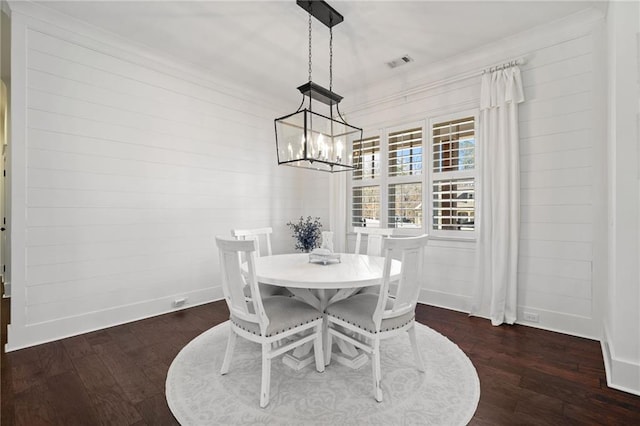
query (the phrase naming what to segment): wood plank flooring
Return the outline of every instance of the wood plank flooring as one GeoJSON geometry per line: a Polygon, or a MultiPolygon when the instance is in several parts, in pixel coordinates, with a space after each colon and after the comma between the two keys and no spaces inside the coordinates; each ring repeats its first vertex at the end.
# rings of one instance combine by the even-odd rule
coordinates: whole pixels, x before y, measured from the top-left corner
{"type": "MultiPolygon", "coordinates": [[[[204,331],[228,318],[228,309],[222,301],[5,354],[4,349],[9,306],[7,299],[2,299],[1,405],[0,424],[5,425],[172,425],[177,424],[167,406],[164,391],[166,374],[171,361],[185,344],[204,331]]],[[[607,388],[601,349],[598,342],[521,326],[492,327],[489,321],[434,307],[419,305],[416,319],[446,336],[467,353],[477,369],[481,384],[481,398],[471,425],[640,425],[640,397],[607,388]]]]}

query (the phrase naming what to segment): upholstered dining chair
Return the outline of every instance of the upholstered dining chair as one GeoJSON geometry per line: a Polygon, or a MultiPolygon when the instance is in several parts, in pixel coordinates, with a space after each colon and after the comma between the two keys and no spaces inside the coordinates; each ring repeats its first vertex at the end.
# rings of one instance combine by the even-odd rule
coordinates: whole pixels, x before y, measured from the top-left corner
{"type": "MultiPolygon", "coordinates": [[[[232,229],[231,232],[232,236],[238,240],[252,240],[256,242],[256,256],[260,256],[264,255],[268,256],[272,256],[271,235],[273,231],[271,227],[261,227],[263,228],[241,229],[232,229]],[[262,246],[264,250],[259,249],[262,246]]],[[[287,289],[266,284],[260,283],[261,291],[262,296],[281,295],[290,295],[287,289]]],[[[244,291],[247,298],[251,298],[249,289],[247,285],[244,291]]]]}
{"type": "Polygon", "coordinates": [[[237,336],[262,345],[262,367],[260,401],[260,407],[265,407],[269,404],[270,390],[271,364],[272,359],[308,342],[313,341],[316,368],[319,373],[324,371],[322,343],[323,313],[298,299],[284,296],[274,296],[262,299],[260,289],[256,280],[255,263],[256,246],[253,240],[244,241],[215,237],[219,253],[223,293],[230,312],[230,330],[224,360],[220,371],[223,375],[229,372],[237,336]],[[240,261],[241,254],[246,259],[248,273],[243,277],[240,261]],[[246,279],[251,291],[251,300],[245,298],[243,288],[246,279]]]}
{"type": "Polygon", "coordinates": [[[378,403],[382,401],[380,354],[380,341],[407,332],[409,336],[418,371],[424,371],[424,366],[417,345],[415,330],[415,309],[420,290],[424,251],[428,236],[423,235],[418,237],[396,238],[388,238],[384,240],[383,251],[385,259],[381,289],[378,293],[360,293],[329,305],[325,311],[328,328],[327,348],[331,348],[333,336],[354,345],[370,355],[372,360],[374,396],[378,403]],[[390,298],[388,289],[390,284],[391,262],[395,257],[402,261],[401,273],[394,299],[390,298]]]}
{"type": "Polygon", "coordinates": [[[382,256],[382,243],[384,238],[391,237],[393,234],[393,229],[387,228],[355,227],[354,231],[356,234],[355,248],[354,253],[358,254],[360,253],[363,236],[366,236],[367,249],[366,254],[372,256],[382,256]]]}

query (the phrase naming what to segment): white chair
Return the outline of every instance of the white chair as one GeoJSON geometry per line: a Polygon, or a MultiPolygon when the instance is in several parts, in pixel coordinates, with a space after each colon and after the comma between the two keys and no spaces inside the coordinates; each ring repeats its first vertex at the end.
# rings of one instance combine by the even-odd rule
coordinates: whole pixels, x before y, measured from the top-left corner
{"type": "Polygon", "coordinates": [[[320,248],[328,250],[333,253],[334,251],[334,233],[331,231],[324,231],[321,233],[322,239],[321,246],[320,248]]]}
{"type": "Polygon", "coordinates": [[[273,231],[271,227],[262,227],[264,228],[244,229],[233,229],[231,232],[233,237],[239,240],[256,240],[256,254],[258,257],[264,255],[272,255],[271,238],[270,238],[273,231]],[[261,241],[262,240],[266,249],[263,255],[261,249],[260,251],[261,241]]]}
{"type": "Polygon", "coordinates": [[[363,235],[367,237],[367,249],[366,254],[372,256],[382,256],[382,243],[384,238],[392,237],[393,233],[393,228],[381,228],[355,227],[354,229],[356,236],[355,248],[354,253],[359,254],[361,250],[362,239],[363,235]]]}
{"type": "MultiPolygon", "coordinates": [[[[238,240],[253,240],[256,244],[256,256],[260,257],[261,255],[271,256],[272,254],[271,238],[270,238],[273,231],[271,227],[261,227],[263,228],[243,229],[232,229],[231,235],[238,240]],[[260,246],[267,248],[261,252],[260,246]]],[[[260,284],[262,296],[281,295],[291,294],[284,288],[261,283],[260,284]]],[[[249,298],[250,296],[250,291],[248,287],[245,287],[245,296],[249,298]]]]}
{"type": "Polygon", "coordinates": [[[361,293],[329,305],[325,311],[328,328],[327,349],[332,347],[332,335],[359,348],[371,355],[375,398],[378,402],[382,401],[380,358],[380,341],[405,332],[408,332],[418,370],[425,371],[417,345],[415,333],[415,309],[420,289],[424,251],[428,236],[424,235],[419,237],[399,238],[389,238],[384,240],[384,249],[385,263],[380,293],[361,293]],[[388,294],[391,260],[398,255],[402,263],[400,279],[395,299],[390,299],[388,294]]]}
{"type": "MultiPolygon", "coordinates": [[[[382,256],[382,249],[383,239],[393,236],[393,228],[381,228],[359,227],[355,227],[354,230],[356,234],[355,250],[354,251],[355,254],[360,254],[362,241],[365,235],[367,247],[366,254],[370,256],[382,256]]],[[[361,289],[357,292],[372,292],[377,293],[380,286],[370,286],[361,289]]]]}
{"type": "Polygon", "coordinates": [[[316,369],[320,372],[324,371],[322,344],[323,313],[298,299],[282,296],[274,296],[262,299],[256,278],[255,265],[255,255],[256,249],[254,240],[244,241],[216,237],[216,242],[219,252],[223,292],[230,312],[230,329],[226,351],[220,374],[228,374],[237,336],[239,336],[262,345],[262,373],[260,399],[260,406],[264,408],[269,402],[271,359],[313,340],[316,369]],[[246,258],[248,272],[243,279],[240,261],[241,254],[246,258]],[[243,289],[245,278],[251,290],[251,301],[245,298],[243,289]]]}

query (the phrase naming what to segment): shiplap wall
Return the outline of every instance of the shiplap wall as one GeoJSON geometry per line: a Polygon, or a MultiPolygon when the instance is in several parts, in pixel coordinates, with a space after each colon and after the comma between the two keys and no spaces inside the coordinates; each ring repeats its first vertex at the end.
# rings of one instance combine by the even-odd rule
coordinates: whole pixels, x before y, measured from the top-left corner
{"type": "Polygon", "coordinates": [[[604,198],[604,187],[598,186],[598,179],[604,177],[602,173],[603,163],[604,139],[598,140],[597,91],[599,74],[594,68],[597,62],[594,56],[594,34],[588,34],[537,51],[524,72],[523,79],[527,100],[520,109],[521,209],[521,250],[519,266],[519,304],[544,317],[547,312],[582,318],[593,318],[593,289],[594,233],[599,225],[596,221],[598,199],[604,198]]]}
{"type": "Polygon", "coordinates": [[[322,196],[328,177],[276,165],[273,119],[288,107],[268,104],[255,94],[244,94],[242,89],[210,80],[208,76],[170,63],[104,34],[29,6],[28,14],[13,13],[13,75],[20,75],[12,88],[18,99],[13,114],[18,128],[13,141],[11,171],[13,177],[12,234],[14,256],[12,267],[12,318],[6,347],[10,350],[173,310],[174,298],[188,297],[187,307],[222,297],[214,235],[230,236],[231,228],[274,227],[274,252],[292,252],[294,243],[284,223],[301,215],[321,216],[327,222],[329,199],[322,196]]]}
{"type": "MultiPolygon", "coordinates": [[[[17,12],[12,17],[13,52],[14,136],[11,149],[12,315],[7,349],[13,349],[169,311],[174,297],[189,296],[189,306],[219,297],[213,234],[227,234],[231,228],[271,225],[275,229],[274,252],[290,251],[293,245],[284,223],[301,215],[319,215],[328,223],[329,212],[328,181],[325,175],[275,166],[272,118],[288,111],[291,105],[273,106],[230,86],[213,82],[194,71],[171,66],[106,35],[37,13],[35,17],[17,12]]],[[[596,222],[605,199],[598,181],[604,161],[599,89],[600,33],[592,21],[571,25],[572,31],[544,29],[477,53],[452,65],[451,74],[519,56],[528,58],[522,70],[527,100],[520,109],[523,206],[519,298],[520,309],[539,313],[541,327],[594,337],[599,331],[597,261],[602,230],[596,222]]],[[[349,113],[351,121],[368,129],[385,128],[478,107],[479,77],[435,86],[349,113]]],[[[427,254],[427,273],[421,301],[467,311],[473,285],[475,252],[472,243],[432,241],[427,254]]]]}
{"type": "MultiPolygon", "coordinates": [[[[457,57],[457,65],[449,68],[458,72],[524,57],[526,62],[521,68],[526,101],[519,108],[521,187],[521,228],[518,285],[518,321],[524,324],[523,311],[539,314],[539,322],[531,325],[589,337],[600,337],[603,286],[606,256],[595,256],[604,252],[606,219],[605,165],[606,151],[604,134],[606,115],[603,108],[604,54],[601,50],[603,19],[586,13],[521,35],[500,45],[470,53],[468,61],[457,57]]],[[[429,120],[440,115],[477,109],[479,105],[480,71],[476,76],[456,81],[448,75],[440,83],[427,83],[423,92],[414,88],[406,94],[378,104],[374,101],[352,114],[355,121],[375,134],[375,130],[421,120],[428,126],[429,120]]],[[[421,301],[463,311],[469,310],[476,275],[474,242],[431,240],[426,255],[426,269],[421,301]]]]}

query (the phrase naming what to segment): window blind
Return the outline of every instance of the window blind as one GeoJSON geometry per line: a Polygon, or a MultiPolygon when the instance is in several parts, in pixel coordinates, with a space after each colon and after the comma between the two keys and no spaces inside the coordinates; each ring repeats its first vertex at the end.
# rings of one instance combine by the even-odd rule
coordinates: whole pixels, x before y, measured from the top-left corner
{"type": "Polygon", "coordinates": [[[462,119],[438,123],[433,126],[433,170],[435,173],[461,170],[470,170],[475,168],[475,125],[473,116],[462,119]]]}
{"type": "Polygon", "coordinates": [[[422,128],[415,128],[411,129],[389,133],[388,140],[389,151],[388,155],[389,177],[413,175],[420,175],[422,172],[422,128]]]}
{"type": "Polygon", "coordinates": [[[388,195],[389,199],[388,206],[388,227],[393,228],[422,228],[422,182],[417,183],[395,184],[388,185],[388,195]]]}
{"type": "Polygon", "coordinates": [[[473,231],[475,227],[475,183],[473,178],[468,179],[461,179],[439,180],[433,182],[433,223],[432,225],[434,230],[450,230],[473,231]]]}
{"type": "Polygon", "coordinates": [[[373,137],[362,140],[362,150],[353,152],[354,164],[359,164],[363,165],[358,169],[354,170],[352,178],[354,180],[377,179],[380,175],[380,137],[378,136],[373,137]]]}
{"type": "Polygon", "coordinates": [[[352,226],[359,226],[380,227],[380,187],[376,185],[374,186],[368,186],[354,187],[352,190],[352,226]]]}

